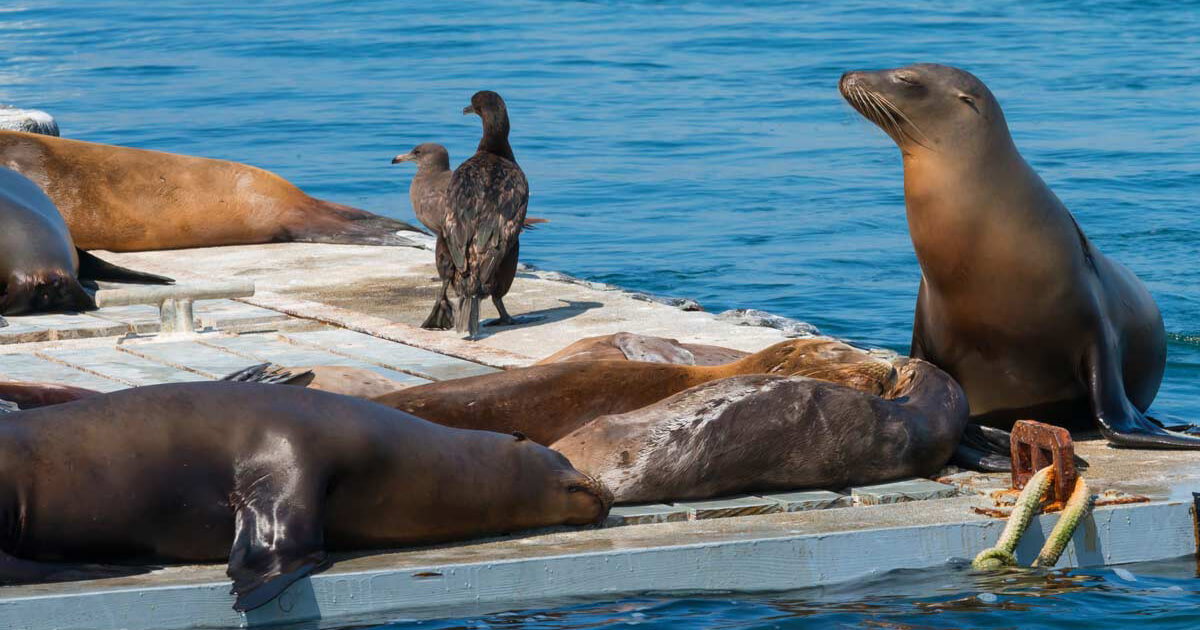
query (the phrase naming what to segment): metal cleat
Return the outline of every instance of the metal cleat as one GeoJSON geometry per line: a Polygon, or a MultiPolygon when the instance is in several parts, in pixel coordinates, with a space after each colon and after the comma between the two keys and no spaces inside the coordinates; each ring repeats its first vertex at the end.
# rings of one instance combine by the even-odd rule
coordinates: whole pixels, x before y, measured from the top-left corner
{"type": "Polygon", "coordinates": [[[1012,484],[1013,489],[1022,489],[1037,470],[1054,465],[1054,478],[1047,497],[1054,504],[1064,504],[1070,496],[1078,476],[1074,461],[1074,446],[1069,431],[1063,428],[1031,420],[1019,420],[1011,430],[1012,484]]]}
{"type": "Polygon", "coordinates": [[[239,282],[185,283],[167,286],[140,286],[135,288],[105,289],[96,292],[95,298],[98,308],[147,304],[155,304],[159,306],[161,323],[160,334],[191,333],[195,331],[194,301],[208,299],[223,299],[254,296],[255,287],[253,282],[241,281],[239,282]]]}

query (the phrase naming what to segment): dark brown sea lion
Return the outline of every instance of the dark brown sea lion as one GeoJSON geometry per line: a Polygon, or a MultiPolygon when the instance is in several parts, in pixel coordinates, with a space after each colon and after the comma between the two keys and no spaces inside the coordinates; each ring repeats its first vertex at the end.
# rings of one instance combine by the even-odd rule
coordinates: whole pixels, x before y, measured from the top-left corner
{"type": "Polygon", "coordinates": [[[315,199],[272,172],[234,162],[173,154],[11,131],[0,131],[0,165],[19,171],[42,187],[60,210],[79,248],[133,251],[292,241],[381,245],[414,245],[403,233],[418,230],[410,225],[351,207],[315,199]]]}
{"type": "Polygon", "coordinates": [[[605,518],[612,497],[599,483],[575,470],[564,456],[517,436],[444,427],[363,400],[300,388],[241,383],[213,382],[142,387],[61,405],[13,413],[0,423],[0,583],[49,580],[70,567],[52,563],[99,562],[125,564],[205,562],[228,558],[237,610],[249,610],[269,602],[291,583],[326,566],[326,550],[362,550],[441,542],[547,526],[591,524],[605,518]]]}
{"type": "Polygon", "coordinates": [[[500,316],[493,324],[502,325],[515,323],[502,302],[515,277],[519,255],[519,235],[525,220],[529,194],[528,184],[509,143],[509,120],[505,103],[497,92],[481,91],[473,95],[470,105],[463,109],[463,115],[476,114],[482,119],[483,133],[475,154],[457,167],[450,180],[448,191],[449,208],[437,246],[437,261],[440,277],[451,279],[460,301],[455,315],[457,330],[474,338],[479,332],[479,299],[490,296],[500,316]]]}
{"type": "Polygon", "coordinates": [[[82,282],[88,282],[93,290],[95,280],[161,284],[170,284],[172,279],[118,267],[77,248],[58,208],[34,182],[15,171],[0,166],[0,315],[15,315],[32,312],[93,310],[97,307],[94,298],[82,282]]]}
{"type": "Polygon", "coordinates": [[[713,380],[749,374],[799,375],[841,383],[879,395],[891,388],[897,375],[891,363],[832,339],[809,338],[782,342],[733,363],[717,366],[700,366],[624,361],[582,361],[530,366],[481,376],[439,382],[396,391],[372,400],[432,421],[456,427],[522,433],[542,444],[551,444],[598,416],[622,413],[645,407],[682,391],[713,380]]]}
{"type": "Polygon", "coordinates": [[[681,343],[674,339],[620,332],[615,334],[585,338],[571,344],[550,356],[538,361],[536,365],[574,361],[621,360],[708,366],[726,364],[748,356],[747,352],[710,345],[681,343]]]}
{"type": "MultiPolygon", "coordinates": [[[[0,381],[0,400],[14,403],[19,410],[24,410],[60,404],[102,395],[106,392],[59,384],[21,381],[0,381]]],[[[288,369],[268,363],[263,363],[239,370],[223,377],[219,380],[231,382],[250,382],[266,384],[283,384],[303,387],[312,384],[317,375],[311,370],[302,368],[288,369]]]]}
{"type": "Polygon", "coordinates": [[[834,489],[935,474],[950,458],[968,421],[968,404],[959,386],[945,373],[923,360],[907,360],[900,365],[898,382],[880,397],[842,385],[801,377],[750,375],[718,380],[694,387],[650,406],[622,414],[599,417],[551,445],[581,470],[598,478],[613,492],[616,502],[654,502],[706,498],[747,492],[811,488],[834,489]]]}
{"type": "Polygon", "coordinates": [[[1156,394],[1165,369],[1166,346],[1162,318],[1151,295],[1131,271],[1100,253],[1068,210],[1021,156],[1012,140],[999,103],[983,83],[965,71],[941,65],[921,64],[892,70],[845,73],[840,82],[841,93],[861,113],[885,130],[902,149],[907,220],[922,273],[913,331],[912,356],[937,364],[961,384],[970,403],[973,422],[1008,428],[1016,419],[1029,418],[1074,428],[1098,427],[1112,445],[1148,448],[1200,448],[1200,438],[1163,430],[1144,415],[1156,394]]]}

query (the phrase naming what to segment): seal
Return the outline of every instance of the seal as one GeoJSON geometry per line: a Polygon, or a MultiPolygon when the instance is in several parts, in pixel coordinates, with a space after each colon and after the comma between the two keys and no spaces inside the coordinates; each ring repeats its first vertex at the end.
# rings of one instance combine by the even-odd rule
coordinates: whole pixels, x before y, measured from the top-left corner
{"type": "Polygon", "coordinates": [[[1151,295],[1131,271],[1101,253],[1086,236],[1073,216],[1017,151],[997,99],[979,79],[962,70],[942,65],[920,64],[891,70],[845,73],[840,82],[841,93],[854,108],[884,130],[898,144],[903,157],[905,201],[910,233],[922,273],[916,308],[911,354],[940,366],[962,385],[969,401],[973,422],[1005,429],[1018,419],[1031,418],[1075,429],[1097,427],[1112,445],[1145,448],[1200,448],[1200,438],[1164,430],[1144,414],[1158,391],[1165,367],[1166,347],[1163,320],[1151,295]]]}
{"type": "Polygon", "coordinates": [[[106,262],[76,247],[68,228],[55,205],[34,182],[15,171],[0,167],[0,252],[0,315],[16,315],[33,312],[95,310],[97,305],[85,285],[95,290],[95,280],[160,284],[169,284],[173,282],[170,278],[126,269],[106,262]]]}
{"type": "Polygon", "coordinates": [[[913,359],[900,362],[896,384],[880,396],[835,383],[800,377],[746,375],[713,381],[684,391],[652,405],[628,413],[598,417],[550,446],[569,458],[578,469],[598,478],[612,491],[616,502],[658,502],[806,488],[838,490],[849,486],[880,483],[908,477],[934,475],[949,460],[968,421],[968,406],[962,390],[947,374],[928,363],[913,359]]]}
{"type": "Polygon", "coordinates": [[[550,444],[599,416],[623,413],[651,405],[679,392],[710,381],[746,374],[800,375],[845,384],[878,395],[891,388],[897,374],[892,364],[851,346],[825,337],[784,341],[733,363],[717,366],[702,366],[630,361],[573,361],[535,366],[406,388],[372,399],[377,402],[447,426],[505,432],[519,432],[540,443],[550,444]]]}
{"type": "Polygon", "coordinates": [[[0,165],[18,171],[38,184],[57,205],[77,245],[84,250],[137,251],[294,241],[302,242],[412,246],[417,244],[402,233],[420,231],[414,226],[347,206],[313,198],[274,173],[240,163],[73,140],[13,131],[0,131],[0,165]]]}
{"type": "Polygon", "coordinates": [[[0,583],[43,581],[72,568],[59,563],[194,563],[226,558],[239,612],[268,603],[293,582],[327,565],[326,551],[355,551],[444,542],[548,526],[593,524],[606,517],[612,496],[595,480],[575,470],[564,456],[521,437],[439,426],[363,400],[305,389],[245,383],[209,382],[149,386],[8,415],[0,425],[0,583]]]}
{"type": "MultiPolygon", "coordinates": [[[[101,391],[61,384],[23,381],[0,381],[0,401],[7,401],[16,405],[16,410],[24,410],[76,401],[82,399],[105,395],[101,391]]],[[[251,366],[224,376],[219,380],[231,382],[248,382],[293,385],[302,387],[315,385],[319,376],[315,369],[296,368],[288,369],[268,363],[264,363],[251,366]]]]}
{"type": "Polygon", "coordinates": [[[475,154],[457,167],[451,177],[448,190],[449,208],[439,240],[437,260],[440,277],[451,279],[459,300],[455,317],[457,330],[474,338],[479,332],[479,302],[482,297],[490,296],[500,316],[492,325],[506,325],[516,323],[504,306],[502,297],[507,294],[515,277],[519,255],[519,234],[525,222],[529,193],[526,177],[517,163],[508,139],[510,127],[506,106],[499,94],[489,91],[479,91],[472,96],[471,104],[463,109],[463,115],[476,114],[482,119],[483,133],[475,154]]]}
{"type": "Polygon", "coordinates": [[[584,338],[539,361],[535,365],[575,361],[622,360],[707,366],[727,364],[750,355],[738,350],[703,344],[684,344],[674,339],[623,332],[610,335],[584,338]]]}

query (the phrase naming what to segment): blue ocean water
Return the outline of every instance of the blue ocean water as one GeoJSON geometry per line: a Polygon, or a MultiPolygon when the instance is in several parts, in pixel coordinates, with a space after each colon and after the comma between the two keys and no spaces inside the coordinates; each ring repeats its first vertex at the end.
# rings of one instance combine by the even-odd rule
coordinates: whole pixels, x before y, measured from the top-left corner
{"type": "Polygon", "coordinates": [[[1200,625],[1200,581],[1194,578],[1196,567],[1193,559],[1119,567],[1046,573],[1019,571],[990,575],[971,574],[961,569],[891,572],[870,580],[785,593],[754,594],[714,594],[673,597],[649,595],[602,603],[562,603],[554,607],[429,621],[397,620],[387,625],[375,626],[376,630],[456,630],[496,628],[530,630],[645,628],[790,630],[809,629],[872,628],[893,630],[972,629],[995,628],[1028,630],[1152,628],[1156,630],[1192,630],[1200,625]]]}
{"type": "MultiPolygon", "coordinates": [[[[1171,335],[1167,377],[1152,411],[1165,419],[1200,422],[1200,5],[1190,2],[829,2],[687,0],[673,2],[544,0],[401,2],[377,0],[225,3],[23,0],[0,7],[0,101],[49,110],[68,137],[244,161],[279,172],[314,195],[411,220],[406,188],[412,167],[391,166],[389,158],[423,141],[443,142],[456,162],[474,151],[479,122],[460,113],[473,91],[490,88],[505,95],[513,121],[512,144],[532,186],[530,213],[553,222],[522,237],[522,256],[534,265],[651,292],[696,298],[710,310],[750,306],[812,322],[829,333],[906,352],[919,276],[904,217],[900,156],[892,142],[843,103],[835,87],[842,71],[928,61],[959,65],[982,77],[1001,101],[1018,146],[1073,212],[1096,245],[1140,274],[1158,300],[1171,335]]],[[[719,600],[637,600],[669,618],[711,617],[715,627],[763,624],[786,604],[764,599],[725,610],[719,600]]],[[[1141,591],[1120,591],[1105,578],[1079,605],[1062,593],[1032,603],[1133,612],[1141,607],[1141,591]]],[[[1016,627],[1009,612],[968,622],[1016,627]]],[[[980,606],[980,612],[1021,610],[1026,604],[980,606]]],[[[593,614],[586,608],[563,613],[581,624],[593,614]]],[[[1179,600],[1195,607],[1194,582],[1179,600]]],[[[1089,625],[1110,623],[1103,615],[1086,615],[1089,625]]],[[[595,614],[616,619],[613,607],[595,614]]]]}

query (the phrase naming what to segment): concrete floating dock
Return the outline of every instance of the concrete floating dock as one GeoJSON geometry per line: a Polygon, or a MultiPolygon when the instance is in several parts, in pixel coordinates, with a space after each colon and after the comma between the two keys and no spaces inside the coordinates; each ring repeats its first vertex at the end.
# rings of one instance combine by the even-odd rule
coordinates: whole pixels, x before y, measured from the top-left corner
{"type": "MultiPolygon", "coordinates": [[[[176,566],[137,576],[70,583],[0,587],[0,628],[152,628],[161,630],[301,623],[306,627],[345,625],[391,618],[428,618],[526,607],[561,596],[613,598],[638,592],[784,590],[855,579],[896,569],[936,567],[953,558],[969,558],[994,543],[1005,522],[982,513],[997,506],[989,493],[1007,486],[1006,476],[961,473],[934,480],[908,480],[835,492],[802,490],[615,508],[604,527],[524,533],[489,540],[336,559],[331,569],[296,584],[270,605],[245,615],[234,612],[224,565],[176,566]]],[[[583,337],[628,331],[755,351],[801,331],[739,325],[681,302],[682,308],[603,285],[574,281],[550,272],[521,272],[506,301],[511,312],[543,317],[538,323],[485,330],[484,339],[468,343],[452,333],[418,329],[438,288],[430,251],[300,243],[199,250],[102,255],[117,263],[190,281],[214,279],[254,282],[254,296],[195,301],[196,333],[158,336],[160,317],[156,305],[110,306],[89,314],[11,317],[9,328],[0,328],[0,379],[58,382],[108,391],[150,383],[213,379],[264,360],[288,366],[341,365],[367,368],[405,386],[486,373],[534,362],[583,337]]],[[[1079,442],[1079,453],[1092,464],[1084,475],[1096,491],[1132,504],[1101,506],[1079,529],[1058,566],[1090,566],[1165,559],[1196,553],[1191,491],[1200,489],[1200,456],[1187,452],[1115,450],[1098,441],[1079,442]]],[[[1017,550],[1020,563],[1030,563],[1058,516],[1053,514],[1038,517],[1017,550]]]]}

